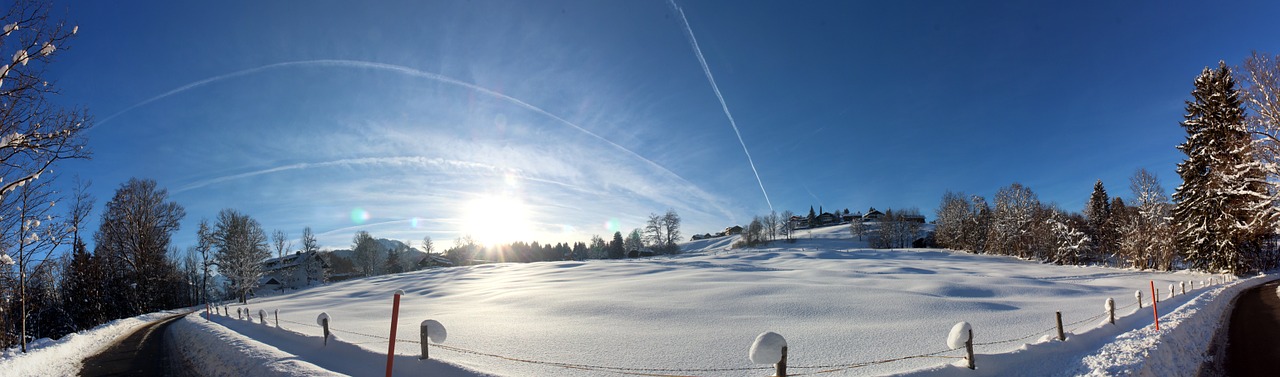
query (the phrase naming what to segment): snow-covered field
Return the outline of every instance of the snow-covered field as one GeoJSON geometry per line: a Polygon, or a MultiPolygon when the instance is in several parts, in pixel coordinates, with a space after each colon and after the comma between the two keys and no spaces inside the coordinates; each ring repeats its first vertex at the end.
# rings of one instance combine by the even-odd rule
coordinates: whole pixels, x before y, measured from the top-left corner
{"type": "MultiPolygon", "coordinates": [[[[294,369],[305,375],[323,369],[356,376],[383,372],[391,312],[392,292],[403,289],[398,338],[416,341],[421,320],[438,319],[449,330],[445,345],[539,363],[521,362],[433,347],[430,361],[418,361],[419,344],[397,342],[396,375],[602,375],[606,371],[566,368],[546,363],[633,368],[630,372],[689,375],[765,375],[768,371],[748,371],[747,349],[758,334],[770,330],[786,336],[792,374],[842,369],[826,375],[858,375],[908,373],[925,375],[1106,374],[1150,368],[1141,362],[1148,357],[1184,357],[1208,346],[1209,336],[1235,293],[1263,278],[1203,288],[1200,282],[1221,276],[1181,272],[1160,273],[1093,267],[1067,267],[938,250],[865,250],[842,226],[799,233],[800,240],[759,249],[727,250],[732,237],[690,243],[686,255],[638,260],[499,264],[415,272],[356,280],[250,302],[251,312],[279,310],[282,329],[275,328],[271,313],[266,324],[218,317],[212,324],[191,316],[174,328],[209,333],[247,348],[270,350],[259,358],[308,364],[294,369]],[[840,369],[850,365],[944,351],[949,328],[961,320],[974,325],[978,372],[951,366],[958,358],[925,357],[840,369]],[[1161,294],[1162,333],[1151,331],[1150,284],[1153,279],[1161,294]],[[337,339],[324,348],[315,318],[327,311],[337,339]],[[1101,324],[1105,299],[1116,299],[1118,325],[1101,324]],[[1164,337],[1205,338],[1174,353],[1164,337]],[[1056,342],[1054,311],[1062,311],[1068,342],[1056,342]],[[1187,294],[1165,299],[1169,285],[1190,281],[1187,294]],[[1144,310],[1134,307],[1134,291],[1143,290],[1144,310]],[[988,346],[982,343],[1024,338],[988,346]]],[[[959,357],[963,351],[947,351],[936,356],[959,357]]],[[[1197,365],[1200,359],[1193,355],[1182,364],[1197,365]]],[[[243,366],[229,363],[221,368],[230,371],[243,366]]]]}
{"type": "Polygon", "coordinates": [[[51,340],[47,338],[37,340],[28,345],[28,353],[23,353],[16,347],[0,352],[0,376],[67,376],[78,375],[84,360],[145,324],[180,312],[178,311],[163,311],[130,318],[115,320],[88,330],[67,335],[57,340],[51,340]]]}

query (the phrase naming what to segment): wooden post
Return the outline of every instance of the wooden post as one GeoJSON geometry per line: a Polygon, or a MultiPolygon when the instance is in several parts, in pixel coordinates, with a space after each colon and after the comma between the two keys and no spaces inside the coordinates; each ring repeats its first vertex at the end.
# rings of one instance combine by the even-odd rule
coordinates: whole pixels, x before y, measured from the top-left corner
{"type": "Polygon", "coordinates": [[[775,364],[775,377],[787,377],[787,371],[786,369],[787,365],[788,347],[784,345],[781,350],[781,358],[778,363],[775,364]]]}
{"type": "Polygon", "coordinates": [[[421,352],[419,360],[425,360],[429,359],[429,346],[428,327],[425,322],[420,326],[420,338],[421,352]]]}
{"type": "Polygon", "coordinates": [[[973,344],[973,339],[972,328],[968,332],[968,338],[965,343],[966,347],[967,356],[968,368],[972,370],[975,369],[974,361],[973,344]]]}
{"type": "Polygon", "coordinates": [[[1114,307],[1114,302],[1113,300],[1109,298],[1108,300],[1109,306],[1108,304],[1109,320],[1110,324],[1114,325],[1115,324],[1114,307]]]}
{"type": "Polygon", "coordinates": [[[259,313],[260,317],[260,323],[264,325],[266,324],[265,319],[265,311],[260,309],[259,313]]]}
{"type": "Polygon", "coordinates": [[[274,311],[275,323],[276,327],[279,328],[280,326],[279,327],[278,309],[275,309],[274,311]]]}
{"type": "Polygon", "coordinates": [[[1142,305],[1142,292],[1139,290],[1135,292],[1135,296],[1137,301],[1138,307],[1140,310],[1143,306],[1142,305]]]}
{"type": "Polygon", "coordinates": [[[1061,311],[1056,312],[1056,318],[1058,338],[1061,341],[1065,341],[1065,336],[1063,328],[1061,311]]]}
{"type": "Polygon", "coordinates": [[[329,323],[329,319],[327,318],[323,318],[321,322],[322,322],[322,325],[324,337],[324,345],[327,346],[327,340],[330,336],[329,323]]]}
{"type": "Polygon", "coordinates": [[[1186,284],[1183,282],[1179,282],[1179,286],[1181,290],[1181,294],[1185,295],[1186,293],[1186,284]]]}
{"type": "Polygon", "coordinates": [[[386,372],[386,377],[391,377],[394,360],[394,355],[398,317],[398,311],[400,304],[400,298],[403,293],[403,290],[397,290],[394,294],[390,333],[389,340],[389,348],[387,357],[386,372]]]}
{"type": "Polygon", "coordinates": [[[1157,297],[1158,297],[1155,289],[1153,280],[1151,282],[1152,296],[1152,305],[1155,328],[1158,332],[1159,330],[1158,303],[1157,297]]]}

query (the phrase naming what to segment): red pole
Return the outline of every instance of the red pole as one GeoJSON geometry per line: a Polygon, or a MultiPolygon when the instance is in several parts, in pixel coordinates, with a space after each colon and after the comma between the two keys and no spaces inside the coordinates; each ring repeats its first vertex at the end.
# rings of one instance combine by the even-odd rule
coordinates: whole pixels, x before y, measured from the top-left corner
{"type": "Polygon", "coordinates": [[[400,297],[404,292],[400,290],[397,290],[394,295],[394,299],[390,335],[389,349],[387,357],[386,372],[386,377],[391,377],[393,365],[395,345],[396,331],[398,319],[398,311],[400,303],[400,297]]]}
{"type": "Polygon", "coordinates": [[[1151,287],[1153,300],[1152,301],[1152,305],[1155,328],[1158,331],[1160,331],[1156,296],[1157,297],[1153,281],[1151,281],[1151,287]]]}

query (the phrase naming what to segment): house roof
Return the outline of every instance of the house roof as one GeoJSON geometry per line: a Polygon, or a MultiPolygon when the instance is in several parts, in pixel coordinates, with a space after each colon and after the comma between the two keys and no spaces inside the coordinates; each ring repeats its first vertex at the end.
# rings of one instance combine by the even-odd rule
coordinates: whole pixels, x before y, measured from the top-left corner
{"type": "Polygon", "coordinates": [[[323,269],[329,267],[323,258],[319,258],[318,252],[310,252],[304,253],[300,251],[296,251],[293,253],[280,257],[263,260],[262,265],[265,272],[269,272],[297,266],[304,262],[309,257],[313,257],[319,259],[323,269]]]}

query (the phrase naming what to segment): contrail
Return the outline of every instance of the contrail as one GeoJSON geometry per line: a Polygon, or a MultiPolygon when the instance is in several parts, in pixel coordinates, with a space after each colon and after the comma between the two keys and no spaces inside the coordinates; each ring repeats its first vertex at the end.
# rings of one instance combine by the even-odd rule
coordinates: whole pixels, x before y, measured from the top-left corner
{"type": "Polygon", "coordinates": [[[704,56],[700,49],[690,25],[682,9],[672,0],[668,0],[669,4],[680,17],[685,33],[698,60],[712,88],[722,107],[722,109],[742,146],[752,170],[771,211],[773,211],[772,205],[761,179],[734,119],[715,81],[704,56]]]}

